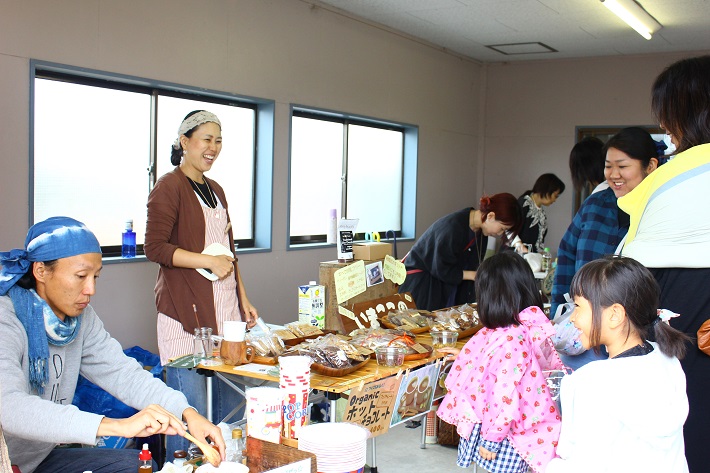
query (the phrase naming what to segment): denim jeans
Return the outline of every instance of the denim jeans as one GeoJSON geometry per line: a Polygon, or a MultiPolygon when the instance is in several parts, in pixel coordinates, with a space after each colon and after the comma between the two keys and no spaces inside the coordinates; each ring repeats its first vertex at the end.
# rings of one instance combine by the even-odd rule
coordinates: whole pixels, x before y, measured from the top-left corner
{"type": "MultiPolygon", "coordinates": [[[[166,385],[183,393],[186,397],[189,404],[197,409],[200,414],[206,416],[207,408],[206,377],[198,373],[193,369],[166,367],[166,385]]],[[[213,422],[216,424],[222,421],[232,422],[242,419],[244,414],[244,408],[240,409],[236,414],[229,419],[224,418],[244,399],[241,395],[215,376],[212,380],[212,408],[213,422]]],[[[172,461],[174,451],[179,450],[187,451],[190,443],[180,436],[167,436],[166,445],[166,461],[172,461]]]]}
{"type": "MultiPolygon", "coordinates": [[[[96,473],[134,473],[138,470],[139,462],[138,458],[139,450],[129,449],[89,448],[55,448],[35,470],[35,473],[63,473],[89,471],[96,473]]],[[[157,471],[157,464],[153,461],[153,471],[157,471]]]]}

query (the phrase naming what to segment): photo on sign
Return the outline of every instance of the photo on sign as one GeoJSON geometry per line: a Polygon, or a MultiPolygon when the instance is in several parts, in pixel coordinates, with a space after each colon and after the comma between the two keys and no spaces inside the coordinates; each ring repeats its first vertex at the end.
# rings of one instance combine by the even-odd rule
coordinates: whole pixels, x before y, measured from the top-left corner
{"type": "Polygon", "coordinates": [[[433,401],[433,396],[439,372],[440,364],[434,363],[409,372],[402,380],[398,394],[394,404],[395,410],[392,416],[390,427],[394,426],[411,418],[420,415],[429,411],[433,401]]]}
{"type": "Polygon", "coordinates": [[[377,261],[366,266],[367,288],[384,282],[384,278],[382,268],[382,261],[377,261]]]}
{"type": "Polygon", "coordinates": [[[437,400],[444,397],[448,391],[445,385],[445,381],[448,374],[455,360],[449,360],[443,364],[439,372],[438,378],[434,393],[433,399],[437,400]]]}

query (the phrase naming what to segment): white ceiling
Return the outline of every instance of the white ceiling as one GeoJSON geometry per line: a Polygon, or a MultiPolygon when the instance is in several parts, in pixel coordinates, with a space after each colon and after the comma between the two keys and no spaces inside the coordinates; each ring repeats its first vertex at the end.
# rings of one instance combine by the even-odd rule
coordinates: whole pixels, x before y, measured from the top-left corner
{"type": "Polygon", "coordinates": [[[351,16],[419,40],[423,42],[481,62],[493,62],[604,56],[611,56],[710,50],[710,0],[638,0],[637,2],[664,27],[648,42],[606,8],[599,0],[303,0],[351,16]],[[489,44],[542,43],[558,52],[505,55],[488,48],[489,44]]]}

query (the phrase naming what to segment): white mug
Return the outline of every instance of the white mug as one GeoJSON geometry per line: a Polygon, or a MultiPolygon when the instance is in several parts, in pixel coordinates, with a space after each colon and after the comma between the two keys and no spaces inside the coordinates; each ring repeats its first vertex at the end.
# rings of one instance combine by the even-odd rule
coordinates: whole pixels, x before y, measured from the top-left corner
{"type": "Polygon", "coordinates": [[[246,328],[247,323],[240,321],[225,321],[223,324],[223,336],[224,340],[229,341],[240,342],[245,340],[246,328]]]}

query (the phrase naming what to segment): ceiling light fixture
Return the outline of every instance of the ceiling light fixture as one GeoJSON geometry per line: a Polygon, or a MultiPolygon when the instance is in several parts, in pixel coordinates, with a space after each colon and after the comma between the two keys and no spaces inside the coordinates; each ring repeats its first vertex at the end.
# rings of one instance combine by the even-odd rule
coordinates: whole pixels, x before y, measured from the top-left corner
{"type": "Polygon", "coordinates": [[[635,30],[648,41],[652,38],[652,34],[661,29],[662,25],[634,0],[600,0],[605,6],[635,30]]]}

